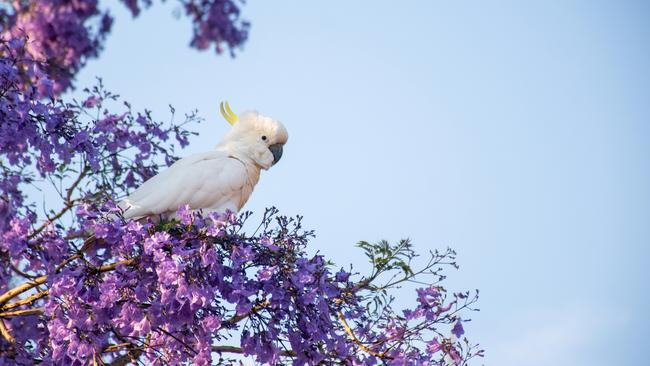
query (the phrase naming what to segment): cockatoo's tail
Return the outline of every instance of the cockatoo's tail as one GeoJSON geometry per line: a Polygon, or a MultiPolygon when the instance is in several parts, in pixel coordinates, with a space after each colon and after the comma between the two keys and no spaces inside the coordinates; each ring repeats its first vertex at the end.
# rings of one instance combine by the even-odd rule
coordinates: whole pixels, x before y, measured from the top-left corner
{"type": "Polygon", "coordinates": [[[279,161],[282,156],[284,144],[289,140],[287,130],[280,122],[253,111],[237,116],[227,102],[220,105],[221,114],[233,126],[214,150],[180,159],[167,169],[148,180],[120,204],[126,219],[161,215],[165,217],[173,217],[180,206],[188,204],[191,209],[222,213],[227,210],[238,212],[248,199],[258,181],[261,169],[268,169],[279,161]]]}

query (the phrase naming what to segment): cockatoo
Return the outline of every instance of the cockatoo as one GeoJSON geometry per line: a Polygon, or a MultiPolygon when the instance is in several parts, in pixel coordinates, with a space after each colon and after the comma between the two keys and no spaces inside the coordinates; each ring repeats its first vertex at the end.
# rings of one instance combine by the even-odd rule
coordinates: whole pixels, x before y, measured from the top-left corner
{"type": "Polygon", "coordinates": [[[149,179],[119,204],[125,219],[137,219],[150,216],[174,217],[180,206],[187,205],[193,210],[222,213],[227,211],[238,212],[247,201],[259,179],[261,169],[267,170],[279,161],[282,155],[284,145],[288,139],[288,132],[281,122],[254,112],[245,112],[239,117],[234,113],[227,102],[220,105],[221,114],[233,126],[214,150],[186,157],[177,161],[167,169],[149,179]]]}

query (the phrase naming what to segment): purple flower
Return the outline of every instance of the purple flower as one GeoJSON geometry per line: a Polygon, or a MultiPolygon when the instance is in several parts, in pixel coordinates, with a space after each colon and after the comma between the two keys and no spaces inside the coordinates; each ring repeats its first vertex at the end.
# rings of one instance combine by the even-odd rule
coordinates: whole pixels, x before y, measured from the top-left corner
{"type": "Polygon", "coordinates": [[[268,248],[272,251],[278,251],[279,249],[279,247],[273,243],[272,239],[268,237],[265,236],[260,239],[260,244],[268,248]]]}
{"type": "Polygon", "coordinates": [[[99,104],[101,102],[101,98],[100,98],[96,95],[90,95],[83,103],[83,107],[88,108],[92,108],[99,104]]]}
{"type": "Polygon", "coordinates": [[[455,323],[451,331],[457,339],[460,339],[463,334],[464,334],[464,330],[460,319],[458,319],[455,323]]]}
{"type": "Polygon", "coordinates": [[[423,305],[434,305],[438,300],[440,296],[440,292],[438,290],[435,286],[433,286],[426,288],[421,288],[416,290],[418,295],[418,301],[423,305]]]}
{"type": "Polygon", "coordinates": [[[95,236],[98,238],[104,238],[108,237],[110,230],[110,225],[105,223],[96,223],[93,227],[93,231],[95,236]]]}
{"type": "Polygon", "coordinates": [[[248,299],[244,298],[242,298],[237,304],[235,309],[237,315],[241,315],[246,314],[252,309],[253,305],[248,299]]]}
{"type": "Polygon", "coordinates": [[[296,277],[301,284],[305,284],[310,283],[314,281],[314,278],[312,274],[305,271],[306,270],[300,270],[296,275],[296,277]]]}
{"type": "Polygon", "coordinates": [[[168,285],[177,284],[179,279],[180,273],[182,269],[180,265],[173,260],[167,259],[161,261],[158,265],[156,270],[160,283],[164,285],[168,285]]]}
{"type": "Polygon", "coordinates": [[[154,235],[146,239],[144,243],[144,247],[145,253],[150,254],[159,249],[163,247],[164,245],[169,243],[171,238],[169,234],[165,232],[156,232],[154,235]]]}
{"type": "Polygon", "coordinates": [[[221,237],[225,235],[223,229],[227,222],[226,218],[221,215],[215,212],[209,212],[208,217],[212,223],[208,227],[206,233],[208,236],[217,237],[221,237]]]}
{"type": "Polygon", "coordinates": [[[277,266],[272,266],[270,267],[264,267],[259,269],[257,273],[257,278],[261,281],[266,281],[270,279],[272,277],[276,270],[277,266]]]}
{"type": "Polygon", "coordinates": [[[345,271],[342,269],[338,272],[337,272],[335,277],[336,281],[341,282],[346,282],[349,280],[350,274],[350,273],[345,271]]]}
{"type": "Polygon", "coordinates": [[[220,317],[212,315],[205,317],[202,322],[202,324],[204,328],[207,332],[213,332],[221,328],[222,320],[220,317]]]}
{"type": "Polygon", "coordinates": [[[232,253],[231,258],[236,265],[239,265],[245,262],[253,259],[254,257],[253,251],[251,246],[234,246],[232,253]]]}
{"type": "Polygon", "coordinates": [[[180,206],[177,212],[178,217],[182,224],[187,225],[191,224],[193,220],[194,216],[191,209],[189,205],[185,204],[187,205],[184,205],[180,206]]]}
{"type": "Polygon", "coordinates": [[[441,350],[442,348],[442,346],[437,339],[438,338],[433,338],[427,345],[427,352],[433,354],[441,350]]]}

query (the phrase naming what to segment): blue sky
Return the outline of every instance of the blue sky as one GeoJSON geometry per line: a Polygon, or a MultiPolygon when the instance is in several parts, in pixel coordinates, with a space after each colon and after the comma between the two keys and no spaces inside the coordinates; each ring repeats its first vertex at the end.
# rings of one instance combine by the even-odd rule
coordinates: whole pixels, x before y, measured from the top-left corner
{"type": "Polygon", "coordinates": [[[455,289],[481,289],[480,311],[467,327],[468,335],[487,349],[487,365],[645,365],[650,342],[650,297],[647,292],[650,227],[650,119],[650,4],[642,1],[453,1],[317,1],[303,2],[249,0],[243,13],[253,24],[248,44],[235,60],[189,49],[190,21],[172,17],[176,3],[157,4],[133,21],[122,6],[113,6],[116,23],[100,59],[92,61],[79,75],[77,86],[92,85],[95,76],[102,76],[106,86],[130,101],[136,109],[150,108],[159,119],[168,119],[168,103],[181,112],[196,109],[205,119],[184,155],[212,148],[229,127],[218,115],[218,101],[229,100],[236,111],[253,108],[284,122],[291,134],[282,161],[264,175],[245,209],[256,211],[275,204],[284,214],[304,214],[306,226],[318,231],[312,246],[338,263],[363,266],[364,259],[354,242],[410,237],[421,251],[450,245],[458,251],[461,270],[450,273],[449,286],[455,289]]]}

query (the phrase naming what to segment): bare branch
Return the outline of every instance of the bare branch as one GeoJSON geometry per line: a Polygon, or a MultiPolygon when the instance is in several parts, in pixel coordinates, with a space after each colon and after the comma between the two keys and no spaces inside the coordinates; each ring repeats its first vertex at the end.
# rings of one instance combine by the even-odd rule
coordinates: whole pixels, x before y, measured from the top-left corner
{"type": "Polygon", "coordinates": [[[33,288],[46,282],[47,280],[47,276],[42,276],[26,282],[9,290],[0,296],[0,307],[6,303],[7,301],[20,294],[33,288]]]}
{"type": "Polygon", "coordinates": [[[19,310],[4,312],[0,313],[0,318],[3,318],[15,316],[37,315],[40,315],[44,313],[43,309],[41,308],[36,308],[34,309],[29,309],[19,310]]]}
{"type": "Polygon", "coordinates": [[[118,351],[122,348],[130,346],[132,346],[132,343],[126,342],[124,343],[123,343],[112,345],[107,347],[102,350],[102,353],[108,353],[118,351]]]}
{"type": "Polygon", "coordinates": [[[223,322],[222,324],[227,325],[233,325],[246,318],[252,315],[257,313],[265,308],[270,305],[270,301],[267,299],[262,302],[261,302],[254,306],[251,310],[244,314],[240,315],[235,315],[228,319],[223,322]]]}
{"type": "Polygon", "coordinates": [[[4,310],[8,310],[13,308],[31,304],[39,299],[43,298],[49,294],[49,290],[45,290],[40,292],[39,292],[28,297],[22,300],[7,304],[3,307],[1,308],[4,310]]]}
{"type": "Polygon", "coordinates": [[[0,319],[0,335],[4,338],[11,344],[15,344],[15,340],[9,331],[5,324],[3,319],[0,319]]]}
{"type": "MultiPolygon", "coordinates": [[[[212,346],[212,349],[211,347],[212,352],[229,353],[241,354],[245,353],[241,347],[231,346],[212,346]]],[[[297,355],[291,350],[287,350],[285,351],[281,351],[281,355],[287,357],[293,357],[297,355]]]]}

